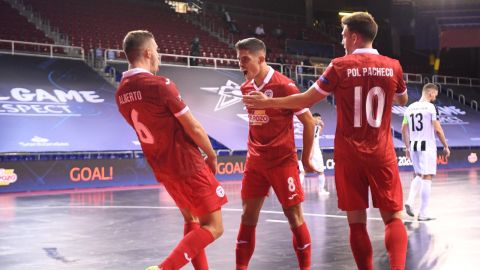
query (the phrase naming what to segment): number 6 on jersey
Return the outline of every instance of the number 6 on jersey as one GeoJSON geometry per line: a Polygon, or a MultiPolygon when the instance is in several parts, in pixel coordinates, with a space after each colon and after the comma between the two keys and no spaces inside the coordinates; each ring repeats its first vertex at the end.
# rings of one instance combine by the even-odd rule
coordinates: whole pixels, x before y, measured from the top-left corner
{"type": "Polygon", "coordinates": [[[135,109],[132,109],[131,116],[133,123],[134,128],[137,133],[139,138],[141,142],[148,144],[153,144],[154,142],[154,138],[151,132],[143,123],[139,122],[138,118],[139,114],[135,109]]]}

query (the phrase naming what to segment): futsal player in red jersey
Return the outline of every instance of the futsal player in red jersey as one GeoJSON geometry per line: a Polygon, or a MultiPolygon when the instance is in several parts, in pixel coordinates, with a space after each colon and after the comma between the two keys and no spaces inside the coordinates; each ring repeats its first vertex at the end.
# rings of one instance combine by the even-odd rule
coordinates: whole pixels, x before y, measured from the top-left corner
{"type": "Polygon", "coordinates": [[[334,145],[335,177],[339,208],[346,211],[350,228],[350,244],[358,269],[373,269],[373,251],[366,227],[369,187],[372,195],[373,206],[379,209],[385,225],[385,242],[390,261],[391,269],[404,269],[407,249],[407,233],[402,221],[403,195],[391,131],[391,113],[393,102],[404,106],[408,100],[402,69],[398,61],[381,55],[372,46],[378,27],[372,16],[365,12],[357,12],[342,18],[342,42],[346,51],[346,56],[334,59],[323,74],[313,86],[304,93],[284,98],[269,98],[261,94],[244,96],[244,102],[248,108],[291,108],[308,107],[323,99],[330,94],[335,94],[337,117],[337,125],[334,145]]]}
{"type": "MultiPolygon", "coordinates": [[[[284,213],[288,220],[293,234],[293,246],[297,256],[300,270],[310,269],[311,253],[311,241],[309,232],[303,217],[301,203],[304,199],[304,194],[300,182],[297,157],[294,138],[293,116],[297,116],[304,126],[303,135],[303,147],[302,161],[307,172],[313,171],[309,158],[311,153],[314,129],[314,120],[309,110],[302,107],[288,109],[248,109],[249,127],[248,151],[241,193],[243,209],[240,227],[237,238],[236,253],[236,270],[247,269],[251,257],[254,251],[256,238],[255,233],[260,211],[264,201],[269,192],[270,186],[274,190],[283,208],[284,213]]],[[[281,97],[301,93],[292,81],[266,64],[266,46],[261,40],[254,38],[248,38],[237,42],[236,47],[240,67],[244,74],[247,81],[241,85],[241,91],[245,95],[255,92],[261,92],[270,97],[281,97]]]]}
{"type": "Polygon", "coordinates": [[[195,269],[209,269],[204,248],[223,234],[221,207],[227,200],[224,190],[214,176],[216,170],[217,158],[205,131],[198,121],[194,118],[188,107],[182,99],[173,81],[167,78],[155,75],[158,70],[159,61],[158,48],[153,35],[147,31],[140,30],[130,32],[125,37],[123,43],[123,49],[129,61],[129,70],[123,73],[123,77],[115,95],[119,110],[128,123],[135,129],[145,157],[152,168],[158,181],[163,183],[167,191],[173,198],[180,210],[185,221],[184,228],[184,237],[167,258],[158,265],[147,268],[164,270],[179,269],[191,261],[195,269]],[[207,159],[203,158],[198,148],[204,151],[207,159]]]}

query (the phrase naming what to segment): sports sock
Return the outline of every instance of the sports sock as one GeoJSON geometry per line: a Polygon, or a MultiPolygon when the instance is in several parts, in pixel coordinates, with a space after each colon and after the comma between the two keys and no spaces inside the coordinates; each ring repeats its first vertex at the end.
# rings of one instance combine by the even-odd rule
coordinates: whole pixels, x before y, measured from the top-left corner
{"type": "Polygon", "coordinates": [[[421,197],[420,211],[420,215],[418,216],[425,217],[428,215],[427,210],[427,209],[429,202],[431,190],[431,186],[432,182],[431,180],[422,180],[421,197]]]}
{"type": "Polygon", "coordinates": [[[237,237],[236,252],[236,269],[239,270],[247,269],[248,264],[253,253],[255,248],[255,237],[256,225],[250,225],[240,224],[239,232],[237,237]]]}
{"type": "Polygon", "coordinates": [[[373,250],[365,223],[349,223],[350,229],[350,244],[352,252],[359,270],[373,270],[373,250]]]}
{"type": "Polygon", "coordinates": [[[422,180],[420,176],[416,176],[412,181],[410,187],[408,198],[406,202],[409,206],[413,208],[415,200],[415,198],[422,186],[422,180]]]}
{"type": "Polygon", "coordinates": [[[318,178],[319,180],[319,191],[321,191],[325,190],[325,175],[323,174],[319,174],[318,178]]]}
{"type": "Polygon", "coordinates": [[[179,269],[188,263],[201,251],[207,246],[214,241],[214,237],[209,230],[203,228],[199,228],[191,231],[183,238],[170,254],[159,266],[162,270],[175,270],[179,269]]]}
{"type": "MultiPolygon", "coordinates": [[[[192,266],[193,264],[195,270],[207,270],[209,269],[208,265],[208,262],[205,251],[203,248],[192,260],[192,266]]],[[[184,223],[184,236],[188,234],[189,232],[194,230],[200,228],[200,224],[195,222],[184,223]]]]}
{"type": "Polygon", "coordinates": [[[390,265],[392,270],[403,270],[405,267],[407,248],[408,241],[405,227],[401,219],[394,218],[385,225],[385,243],[388,254],[390,261],[390,265]]]}
{"type": "Polygon", "coordinates": [[[296,253],[299,265],[299,269],[304,270],[309,270],[311,263],[311,240],[308,228],[305,222],[303,224],[295,228],[291,228],[293,235],[293,246],[296,253]]]}

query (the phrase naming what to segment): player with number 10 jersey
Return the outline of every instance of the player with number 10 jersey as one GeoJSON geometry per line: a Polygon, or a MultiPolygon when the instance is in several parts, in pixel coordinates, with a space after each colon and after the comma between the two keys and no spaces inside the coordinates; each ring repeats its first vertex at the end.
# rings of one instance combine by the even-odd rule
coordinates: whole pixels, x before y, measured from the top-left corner
{"type": "Polygon", "coordinates": [[[324,95],[334,94],[337,107],[337,126],[335,140],[335,158],[348,158],[354,156],[358,158],[374,160],[380,164],[388,164],[396,161],[391,132],[391,111],[394,95],[402,95],[406,93],[406,87],[403,77],[402,69],[398,61],[378,54],[377,50],[368,48],[356,49],[351,55],[334,59],[323,74],[313,86],[324,95]]]}
{"type": "Polygon", "coordinates": [[[334,59],[325,72],[313,86],[319,93],[326,95],[334,93],[337,107],[337,126],[335,140],[334,158],[336,163],[335,173],[339,200],[339,208],[348,211],[363,209],[368,207],[367,189],[369,185],[372,190],[373,202],[374,206],[384,210],[399,211],[403,209],[403,196],[393,144],[391,128],[391,110],[395,95],[405,95],[407,91],[403,76],[402,69],[398,61],[378,54],[377,50],[370,48],[361,48],[346,56],[334,59]],[[353,189],[359,192],[342,192],[342,189],[353,189]],[[357,194],[361,196],[347,196],[348,194],[357,194]],[[353,179],[358,179],[357,183],[352,183],[353,179]],[[362,164],[358,168],[353,164],[362,164]]]}

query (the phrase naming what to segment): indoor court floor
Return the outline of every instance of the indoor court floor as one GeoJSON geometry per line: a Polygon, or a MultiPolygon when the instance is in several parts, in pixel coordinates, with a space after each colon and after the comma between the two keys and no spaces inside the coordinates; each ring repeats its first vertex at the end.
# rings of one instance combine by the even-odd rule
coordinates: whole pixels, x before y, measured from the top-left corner
{"type": "MultiPolygon", "coordinates": [[[[158,264],[170,251],[182,237],[183,227],[181,215],[162,186],[150,187],[84,190],[79,191],[0,195],[0,270],[64,269],[73,270],[101,270],[106,269],[144,270],[149,265],[158,264]]],[[[480,184],[478,179],[480,168],[462,170],[440,171],[433,183],[429,212],[438,219],[421,223],[411,218],[405,218],[409,241],[407,263],[407,269],[480,269],[480,184]]],[[[306,200],[304,204],[305,217],[312,237],[312,269],[356,269],[348,240],[348,228],[345,214],[337,209],[336,194],[332,177],[326,177],[330,196],[318,196],[316,181],[308,178],[305,181],[306,200]]],[[[257,229],[256,249],[250,264],[251,270],[297,269],[297,264],[291,241],[291,232],[275,196],[266,199],[257,229]]],[[[223,209],[225,234],[208,248],[207,253],[211,270],[221,270],[234,269],[235,255],[235,243],[241,214],[240,181],[231,181],[223,183],[230,201],[223,209]]],[[[376,209],[369,209],[368,228],[374,250],[374,269],[388,269],[388,260],[384,245],[384,226],[376,209]]],[[[401,173],[405,194],[407,194],[412,173],[401,173]]],[[[194,269],[190,264],[182,269],[194,269]]]]}

